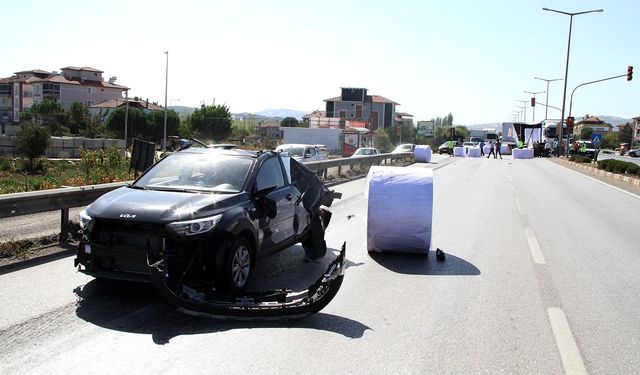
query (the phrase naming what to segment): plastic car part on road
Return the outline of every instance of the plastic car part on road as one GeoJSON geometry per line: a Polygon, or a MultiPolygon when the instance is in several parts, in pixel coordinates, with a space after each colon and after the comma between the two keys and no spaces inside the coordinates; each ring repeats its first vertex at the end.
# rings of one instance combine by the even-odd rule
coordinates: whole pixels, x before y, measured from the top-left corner
{"type": "Polygon", "coordinates": [[[319,312],[334,298],[341,286],[344,277],[346,246],[345,241],[339,254],[319,279],[303,291],[295,291],[284,289],[264,292],[233,294],[217,292],[213,290],[198,290],[183,284],[174,283],[169,276],[166,267],[166,259],[162,259],[150,266],[151,280],[159,292],[182,312],[192,315],[224,320],[253,321],[257,320],[261,321],[284,320],[298,319],[319,312]]]}

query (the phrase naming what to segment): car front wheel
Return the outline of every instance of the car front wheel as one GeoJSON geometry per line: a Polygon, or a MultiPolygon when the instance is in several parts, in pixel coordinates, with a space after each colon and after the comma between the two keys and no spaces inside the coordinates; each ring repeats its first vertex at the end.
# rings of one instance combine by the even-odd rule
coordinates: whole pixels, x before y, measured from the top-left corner
{"type": "Polygon", "coordinates": [[[229,246],[226,258],[223,264],[223,268],[220,273],[222,276],[221,285],[225,290],[234,291],[241,291],[246,288],[250,279],[252,271],[252,257],[251,246],[245,238],[239,237],[232,242],[231,246],[229,246]]]}

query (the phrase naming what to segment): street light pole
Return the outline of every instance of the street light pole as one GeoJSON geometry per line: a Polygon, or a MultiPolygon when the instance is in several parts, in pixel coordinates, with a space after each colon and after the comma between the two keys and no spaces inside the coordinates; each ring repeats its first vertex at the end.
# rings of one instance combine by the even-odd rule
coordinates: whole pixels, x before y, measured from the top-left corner
{"type": "Polygon", "coordinates": [[[527,100],[516,100],[516,101],[524,103],[522,107],[524,112],[523,121],[524,122],[526,122],[526,106],[527,100]]]}
{"type": "Polygon", "coordinates": [[[128,92],[128,88],[125,92],[125,111],[124,132],[124,140],[125,146],[124,144],[125,152],[125,156],[126,154],[127,147],[128,117],[129,105],[128,92]]]}
{"type": "Polygon", "coordinates": [[[548,106],[549,87],[549,82],[561,80],[563,79],[547,79],[536,77],[533,78],[536,79],[546,81],[547,85],[546,92],[546,101],[545,108],[546,106],[545,113],[545,120],[549,119],[548,118],[548,112],[549,104],[548,106]]]}
{"type": "Polygon", "coordinates": [[[167,151],[166,150],[167,138],[167,103],[168,81],[168,58],[169,54],[167,50],[165,53],[166,57],[166,62],[165,83],[165,96],[164,117],[164,125],[163,130],[164,128],[163,137],[163,152],[167,151]]]}
{"type": "Polygon", "coordinates": [[[545,93],[545,91],[540,92],[536,92],[524,91],[526,93],[531,94],[533,95],[532,108],[533,106],[532,113],[532,122],[536,123],[535,122],[535,95],[538,94],[545,93]]]}
{"type": "MultiPolygon", "coordinates": [[[[566,96],[568,73],[569,60],[570,52],[570,48],[572,25],[573,16],[578,15],[596,12],[603,12],[603,9],[593,10],[573,13],[556,10],[543,7],[542,10],[547,11],[558,13],[570,16],[570,25],[569,30],[567,52],[566,56],[565,75],[564,80],[563,99],[562,104],[561,119],[560,123],[557,129],[558,133],[558,146],[557,155],[559,155],[562,149],[561,142],[563,138],[563,133],[564,117],[566,100],[566,96]]],[[[568,141],[567,146],[568,148],[568,141]]]]}

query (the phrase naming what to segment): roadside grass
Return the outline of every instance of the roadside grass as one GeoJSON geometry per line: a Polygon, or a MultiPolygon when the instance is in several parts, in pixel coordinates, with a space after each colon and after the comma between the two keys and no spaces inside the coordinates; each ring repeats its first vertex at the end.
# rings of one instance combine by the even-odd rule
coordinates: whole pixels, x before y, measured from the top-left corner
{"type": "MultiPolygon", "coordinates": [[[[8,241],[0,242],[0,260],[7,259],[14,259],[23,260],[38,256],[41,251],[46,248],[60,243],[60,234],[52,234],[50,235],[27,239],[9,239],[8,241]]],[[[80,228],[78,223],[74,222],[70,222],[65,229],[64,239],[69,243],[77,242],[80,238],[78,233],[80,228]]]]}
{"type": "Polygon", "coordinates": [[[106,150],[84,151],[79,161],[65,160],[54,160],[40,159],[36,170],[27,172],[26,167],[21,159],[0,158],[0,194],[16,193],[49,189],[71,186],[79,186],[133,180],[133,173],[129,173],[129,164],[127,159],[120,155],[120,150],[106,150]]]}
{"type": "Polygon", "coordinates": [[[59,241],[58,235],[51,235],[32,239],[27,239],[11,240],[0,243],[0,259],[4,258],[24,260],[30,258],[33,253],[42,248],[50,245],[57,244],[59,241]]]}

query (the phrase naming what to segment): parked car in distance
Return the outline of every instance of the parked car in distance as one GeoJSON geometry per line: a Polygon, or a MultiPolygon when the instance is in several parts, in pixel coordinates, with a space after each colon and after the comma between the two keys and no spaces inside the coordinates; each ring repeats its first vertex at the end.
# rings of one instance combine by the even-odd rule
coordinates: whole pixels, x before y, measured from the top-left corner
{"type": "Polygon", "coordinates": [[[593,142],[589,141],[582,140],[578,140],[577,142],[576,140],[577,146],[577,154],[580,155],[589,157],[593,160],[595,158],[598,152],[593,142]],[[583,151],[583,146],[585,146],[586,151],[583,151]]]}
{"type": "Polygon", "coordinates": [[[413,152],[414,148],[415,148],[415,144],[401,144],[397,146],[391,153],[409,153],[413,152]]]}
{"type": "Polygon", "coordinates": [[[362,147],[357,149],[351,157],[360,157],[377,155],[381,154],[379,150],[376,148],[362,147]]]}
{"type": "Polygon", "coordinates": [[[628,156],[633,157],[640,157],[640,149],[633,149],[628,152],[628,156]]]}
{"type": "Polygon", "coordinates": [[[449,141],[445,141],[443,144],[438,147],[438,153],[441,154],[445,153],[449,154],[449,146],[448,148],[449,141]]]}
{"type": "Polygon", "coordinates": [[[287,152],[289,156],[300,162],[308,162],[312,161],[325,160],[327,159],[327,155],[321,152],[319,148],[315,145],[303,144],[283,144],[278,146],[275,151],[280,152],[287,152]]]}
{"type": "Polygon", "coordinates": [[[81,237],[75,262],[81,271],[95,277],[144,282],[150,282],[150,268],[155,264],[164,263],[166,283],[173,285],[179,284],[197,288],[212,286],[219,290],[241,291],[245,288],[253,273],[256,260],[283,250],[300,241],[308,258],[322,257],[327,250],[323,232],[329,222],[331,213],[326,209],[337,195],[326,188],[313,172],[287,155],[274,152],[260,152],[203,148],[192,148],[172,153],[154,165],[130,185],[108,192],[80,212],[81,237]]]}

